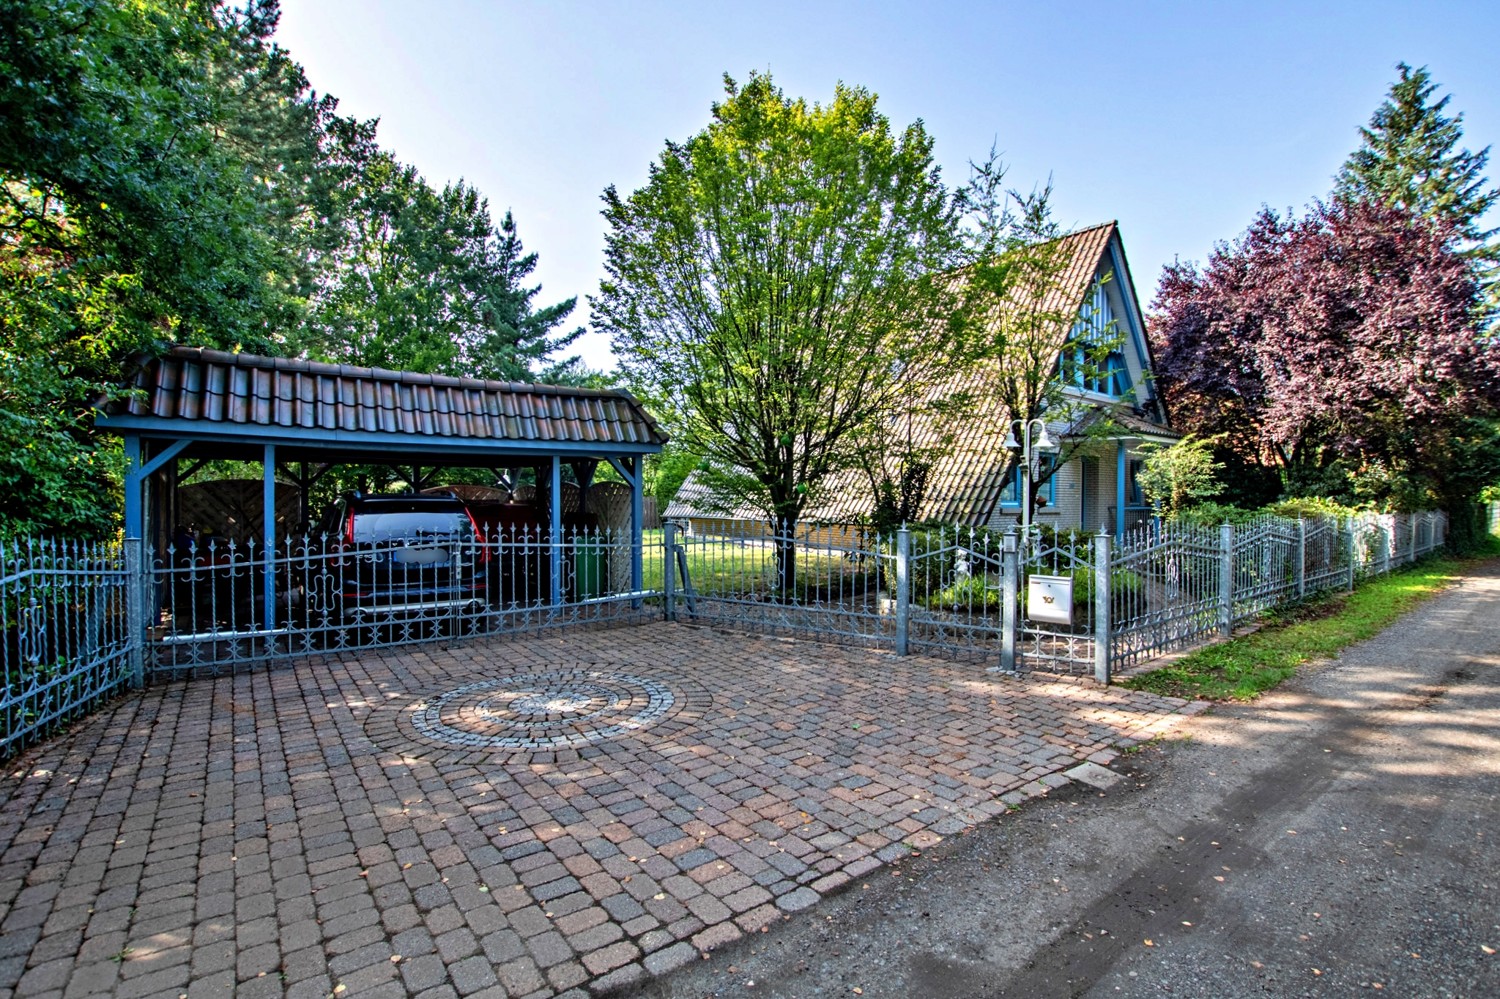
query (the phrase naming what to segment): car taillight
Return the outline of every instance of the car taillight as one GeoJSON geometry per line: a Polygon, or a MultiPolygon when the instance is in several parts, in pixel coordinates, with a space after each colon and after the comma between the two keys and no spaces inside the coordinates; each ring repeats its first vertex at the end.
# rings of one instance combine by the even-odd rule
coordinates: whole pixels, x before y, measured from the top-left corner
{"type": "Polygon", "coordinates": [[[489,559],[490,553],[486,544],[484,536],[478,524],[471,511],[465,506],[465,513],[471,524],[478,547],[478,560],[481,564],[486,563],[489,559]]]}

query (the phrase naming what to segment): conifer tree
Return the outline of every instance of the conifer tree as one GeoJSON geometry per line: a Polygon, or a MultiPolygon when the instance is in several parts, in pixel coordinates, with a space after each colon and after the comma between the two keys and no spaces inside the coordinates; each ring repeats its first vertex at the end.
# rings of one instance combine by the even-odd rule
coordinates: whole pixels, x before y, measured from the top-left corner
{"type": "Polygon", "coordinates": [[[1365,129],[1361,127],[1362,145],[1348,158],[1336,178],[1334,197],[1352,200],[1370,200],[1447,223],[1466,244],[1464,253],[1472,260],[1485,287],[1493,315],[1500,301],[1500,246],[1493,238],[1500,229],[1484,227],[1482,216],[1500,200],[1500,189],[1486,189],[1486,168],[1490,147],[1473,152],[1461,146],[1463,114],[1445,115],[1451,94],[1432,100],[1438,89],[1425,66],[1414,70],[1404,62],[1397,65],[1399,77],[1365,129]]]}

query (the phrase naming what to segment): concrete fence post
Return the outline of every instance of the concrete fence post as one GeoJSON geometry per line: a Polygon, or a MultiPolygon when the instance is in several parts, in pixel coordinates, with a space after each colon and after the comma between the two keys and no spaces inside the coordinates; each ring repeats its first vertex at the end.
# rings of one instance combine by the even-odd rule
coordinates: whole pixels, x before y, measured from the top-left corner
{"type": "Polygon", "coordinates": [[[1002,545],[1002,636],[1001,669],[1007,672],[1017,672],[1017,646],[1019,587],[1019,561],[1016,535],[1012,529],[1003,536],[1002,545]]]}
{"type": "Polygon", "coordinates": [[[909,655],[910,581],[910,531],[903,525],[896,533],[896,604],[895,608],[896,628],[896,653],[902,656],[909,655]]]}
{"type": "Polygon", "coordinates": [[[1408,514],[1409,528],[1409,552],[1408,563],[1413,563],[1417,560],[1418,554],[1417,536],[1418,524],[1418,514],[1414,513],[1408,514]]]}
{"type": "Polygon", "coordinates": [[[1102,531],[1094,539],[1094,616],[1095,668],[1096,681],[1106,686],[1110,683],[1111,669],[1111,556],[1110,535],[1102,531]]]}
{"type": "Polygon", "coordinates": [[[1219,624],[1221,633],[1227,637],[1232,633],[1234,618],[1234,571],[1233,552],[1234,526],[1226,521],[1220,528],[1219,624]]]}
{"type": "Polygon", "coordinates": [[[1299,517],[1297,524],[1295,587],[1296,596],[1300,600],[1304,598],[1306,593],[1306,520],[1299,517]]]}
{"type": "Polygon", "coordinates": [[[676,544],[677,523],[670,521],[663,521],[663,577],[664,619],[669,622],[676,620],[676,544]]]}
{"type": "Polygon", "coordinates": [[[138,690],[144,687],[145,642],[146,638],[145,601],[148,580],[142,552],[142,542],[140,538],[126,538],[123,543],[125,578],[127,652],[132,688],[138,690]]]}

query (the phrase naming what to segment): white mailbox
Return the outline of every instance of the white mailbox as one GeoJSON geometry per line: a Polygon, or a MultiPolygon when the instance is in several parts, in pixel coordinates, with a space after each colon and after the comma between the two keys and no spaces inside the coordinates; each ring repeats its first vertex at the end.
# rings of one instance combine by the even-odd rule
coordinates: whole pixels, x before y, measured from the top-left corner
{"type": "Polygon", "coordinates": [[[1030,620],[1067,625],[1072,625],[1072,589],[1073,581],[1071,576],[1049,576],[1033,575],[1029,577],[1027,608],[1027,616],[1030,620]]]}

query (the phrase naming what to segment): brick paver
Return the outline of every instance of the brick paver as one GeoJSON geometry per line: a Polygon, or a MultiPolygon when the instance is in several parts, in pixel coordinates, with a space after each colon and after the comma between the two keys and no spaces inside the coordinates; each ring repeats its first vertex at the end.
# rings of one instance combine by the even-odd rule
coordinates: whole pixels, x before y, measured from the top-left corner
{"type": "Polygon", "coordinates": [[[1006,677],[966,664],[661,624],[642,627],[354,653],[279,668],[159,685],[80,724],[75,731],[11,761],[0,783],[0,999],[23,995],[535,995],[603,988],[677,967],[698,954],[771,924],[913,849],[923,849],[1065,781],[1060,772],[1086,760],[1107,764],[1120,749],[1168,730],[1191,704],[1057,676],[1006,677]]]}

